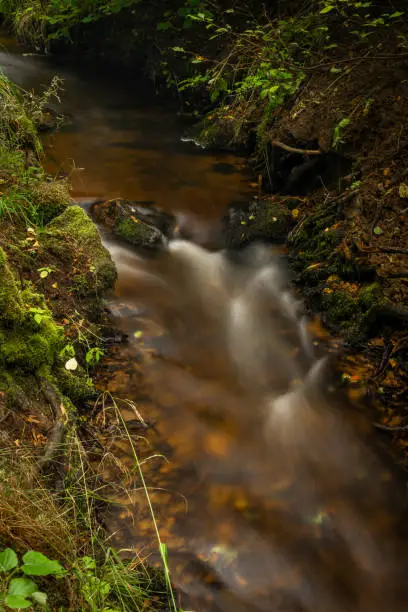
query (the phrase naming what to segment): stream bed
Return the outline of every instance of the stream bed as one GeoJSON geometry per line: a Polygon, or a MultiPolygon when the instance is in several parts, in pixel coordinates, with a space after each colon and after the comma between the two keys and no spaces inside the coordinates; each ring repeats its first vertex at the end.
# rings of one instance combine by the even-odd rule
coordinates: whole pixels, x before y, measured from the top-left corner
{"type": "MultiPolygon", "coordinates": [[[[109,238],[105,241],[118,268],[118,281],[109,305],[114,324],[129,340],[109,349],[96,383],[102,394],[93,422],[95,443],[89,442],[90,459],[104,482],[103,496],[111,501],[102,519],[116,549],[137,552],[141,559],[159,563],[156,526],[167,549],[173,582],[187,598],[188,610],[223,612],[282,611],[293,612],[396,612],[406,609],[404,587],[405,556],[398,550],[404,539],[396,537],[401,499],[395,493],[392,474],[371,448],[370,429],[363,414],[351,407],[334,382],[324,356],[331,349],[314,334],[290,288],[278,251],[257,247],[236,260],[223,253],[208,251],[187,241],[175,241],[158,257],[148,258],[109,238]]],[[[47,171],[70,176],[73,197],[80,203],[124,197],[146,207],[154,206],[187,220],[207,235],[216,232],[228,207],[251,197],[244,159],[232,154],[209,152],[183,138],[186,126],[173,110],[156,101],[144,80],[130,83],[54,65],[48,57],[24,56],[6,39],[8,50],[0,52],[0,62],[9,77],[23,87],[41,89],[57,71],[64,80],[61,109],[70,119],[60,132],[46,137],[47,171]]]]}

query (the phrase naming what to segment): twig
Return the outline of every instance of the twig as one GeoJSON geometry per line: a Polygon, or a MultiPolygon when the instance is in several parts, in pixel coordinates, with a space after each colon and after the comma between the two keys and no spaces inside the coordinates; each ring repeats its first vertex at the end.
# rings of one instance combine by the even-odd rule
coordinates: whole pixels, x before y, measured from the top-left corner
{"type": "Polygon", "coordinates": [[[408,256],[408,249],[406,249],[398,247],[383,247],[379,246],[378,249],[383,252],[397,253],[402,254],[407,254],[408,256]]]}
{"type": "Polygon", "coordinates": [[[316,70],[316,69],[328,67],[338,64],[350,63],[362,61],[384,59],[388,59],[403,58],[408,56],[408,53],[403,53],[401,54],[387,54],[372,56],[373,55],[368,55],[361,57],[350,58],[346,58],[334,60],[330,62],[313,65],[308,67],[306,66],[302,67],[303,70],[308,71],[316,70]]]}
{"type": "Polygon", "coordinates": [[[278,140],[273,140],[272,145],[293,153],[298,153],[304,155],[319,155],[323,152],[320,150],[306,149],[302,149],[290,146],[278,140]]]}
{"type": "Polygon", "coordinates": [[[346,203],[352,199],[353,199],[356,194],[357,194],[359,190],[357,189],[353,189],[355,190],[347,191],[345,194],[344,192],[337,196],[328,200],[326,204],[327,206],[331,205],[335,203],[338,204],[342,204],[346,203]]]}
{"type": "Polygon", "coordinates": [[[408,425],[402,426],[398,426],[392,427],[388,426],[378,423],[374,422],[372,425],[378,429],[389,432],[408,431],[408,425]]]}

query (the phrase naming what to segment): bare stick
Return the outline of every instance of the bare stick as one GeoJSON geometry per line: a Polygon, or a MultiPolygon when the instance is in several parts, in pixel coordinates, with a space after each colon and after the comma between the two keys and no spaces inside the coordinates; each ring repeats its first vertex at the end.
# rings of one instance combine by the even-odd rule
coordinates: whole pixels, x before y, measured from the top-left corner
{"type": "Polygon", "coordinates": [[[273,140],[272,145],[293,153],[298,153],[304,155],[319,155],[323,152],[319,150],[306,149],[302,149],[290,146],[278,140],[273,140]]]}
{"type": "Polygon", "coordinates": [[[408,425],[404,426],[398,426],[392,427],[388,426],[378,423],[373,423],[374,427],[375,427],[381,430],[393,433],[393,432],[397,432],[408,431],[408,425]]]}

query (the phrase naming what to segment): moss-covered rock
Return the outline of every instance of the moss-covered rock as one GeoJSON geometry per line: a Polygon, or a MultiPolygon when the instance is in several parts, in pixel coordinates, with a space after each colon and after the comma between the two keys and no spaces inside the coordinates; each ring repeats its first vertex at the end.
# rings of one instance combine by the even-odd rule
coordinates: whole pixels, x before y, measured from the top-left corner
{"type": "Polygon", "coordinates": [[[320,288],[315,294],[314,305],[324,313],[324,317],[329,327],[334,327],[347,337],[348,342],[359,342],[365,339],[368,334],[372,331],[373,323],[372,313],[376,311],[383,303],[383,297],[379,285],[376,283],[360,286],[340,281],[336,281],[332,287],[325,286],[320,288]]]}
{"type": "Polygon", "coordinates": [[[34,292],[27,284],[23,289],[18,286],[15,276],[8,263],[4,251],[0,248],[0,365],[4,368],[14,368],[27,372],[34,372],[44,365],[52,365],[62,345],[63,339],[63,330],[55,323],[42,295],[34,292]]]}
{"type": "Polygon", "coordinates": [[[113,286],[117,276],[116,269],[108,251],[103,245],[98,229],[80,206],[70,206],[47,226],[46,231],[42,234],[41,239],[43,248],[51,250],[53,254],[59,258],[64,266],[69,261],[74,274],[82,275],[78,282],[77,287],[81,293],[90,296],[100,295],[113,286]]]}
{"type": "Polygon", "coordinates": [[[136,202],[120,199],[96,203],[92,208],[92,215],[96,221],[102,224],[114,234],[118,238],[136,247],[149,250],[157,250],[165,245],[167,238],[171,237],[173,233],[175,225],[175,218],[167,213],[152,206],[148,208],[142,206],[136,202]]]}
{"type": "Polygon", "coordinates": [[[136,218],[124,218],[119,220],[115,226],[115,235],[131,245],[145,249],[154,249],[162,246],[163,242],[161,234],[152,226],[136,218]]]}
{"type": "Polygon", "coordinates": [[[67,182],[63,179],[58,181],[44,181],[38,184],[31,192],[31,199],[36,210],[37,220],[40,225],[45,225],[58,216],[71,204],[71,198],[69,194],[67,182]]]}
{"type": "Polygon", "coordinates": [[[247,210],[231,210],[224,222],[224,230],[225,244],[227,248],[237,248],[245,246],[250,243],[256,241],[276,242],[280,243],[284,242],[293,223],[291,214],[288,208],[279,202],[274,202],[269,199],[263,199],[253,201],[247,210]]]}
{"type": "Polygon", "coordinates": [[[60,367],[55,370],[55,374],[58,385],[62,393],[66,396],[76,405],[83,403],[95,396],[95,389],[92,380],[82,368],[79,368],[73,372],[71,372],[62,367],[60,367]]]}

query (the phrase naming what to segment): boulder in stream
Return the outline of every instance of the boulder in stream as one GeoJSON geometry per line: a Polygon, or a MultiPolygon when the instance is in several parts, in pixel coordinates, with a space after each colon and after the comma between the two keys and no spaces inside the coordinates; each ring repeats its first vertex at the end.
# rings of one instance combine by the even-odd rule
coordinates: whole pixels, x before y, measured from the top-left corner
{"type": "Polygon", "coordinates": [[[284,242],[288,233],[293,225],[293,219],[290,211],[284,204],[273,201],[269,198],[263,199],[254,199],[247,209],[230,209],[224,220],[224,242],[226,247],[234,249],[243,247],[255,241],[259,241],[275,243],[280,243],[284,242]]]}
{"type": "Polygon", "coordinates": [[[114,236],[136,247],[149,250],[156,250],[162,247],[167,243],[167,239],[172,236],[176,222],[173,216],[152,206],[146,207],[135,202],[121,199],[116,199],[103,202],[95,203],[91,208],[92,217],[99,223],[112,232],[114,236]]]}

